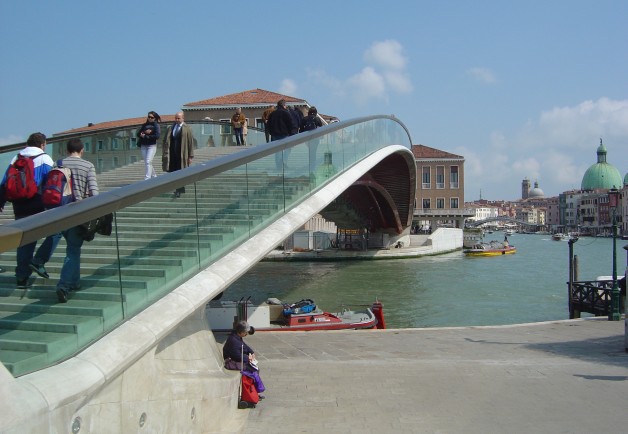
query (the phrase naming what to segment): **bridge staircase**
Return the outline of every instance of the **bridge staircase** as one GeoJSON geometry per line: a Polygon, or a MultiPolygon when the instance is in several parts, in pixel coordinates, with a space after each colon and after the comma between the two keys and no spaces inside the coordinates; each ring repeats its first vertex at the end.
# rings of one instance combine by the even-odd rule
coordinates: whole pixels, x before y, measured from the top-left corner
{"type": "MultiPolygon", "coordinates": [[[[291,197],[301,194],[301,189],[308,187],[307,182],[286,186],[261,177],[253,180],[231,173],[213,177],[211,183],[197,183],[195,194],[187,193],[175,199],[171,193],[163,194],[116,212],[115,224],[116,230],[112,237],[98,236],[92,241],[84,243],[81,256],[81,289],[71,292],[70,303],[58,304],[55,287],[64,259],[65,242],[62,238],[51,260],[45,266],[51,278],[45,279],[33,274],[33,284],[28,290],[17,289],[14,273],[15,250],[0,253],[0,264],[7,272],[0,274],[0,359],[15,377],[58,362],[77,352],[111,330],[125,318],[138,312],[151,302],[163,296],[175,282],[183,282],[197,271],[199,266],[198,249],[216,252],[227,248],[239,237],[247,233],[250,225],[262,222],[279,211],[280,205],[276,198],[286,193],[291,197]],[[257,199],[254,203],[244,204],[252,188],[257,199]],[[201,238],[197,234],[200,208],[203,212],[201,238]]],[[[144,162],[139,162],[99,175],[99,186],[103,192],[143,180],[144,162]]],[[[196,162],[207,161],[243,148],[206,148],[196,154],[196,162]]],[[[3,223],[11,221],[13,212],[8,205],[3,215],[3,223]]]]}

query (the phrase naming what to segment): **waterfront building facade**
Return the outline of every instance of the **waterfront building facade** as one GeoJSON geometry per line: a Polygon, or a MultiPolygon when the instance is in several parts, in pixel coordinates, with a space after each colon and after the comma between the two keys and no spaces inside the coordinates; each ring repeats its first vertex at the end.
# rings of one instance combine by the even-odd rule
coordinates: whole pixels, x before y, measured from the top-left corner
{"type": "Polygon", "coordinates": [[[467,220],[472,221],[480,221],[493,218],[497,218],[500,214],[499,213],[499,208],[494,206],[481,205],[474,203],[465,204],[465,208],[468,208],[473,211],[473,216],[468,218],[467,220]]]}
{"type": "Polygon", "coordinates": [[[464,208],[464,157],[423,145],[413,145],[412,149],[417,167],[417,184],[414,211],[414,224],[420,227],[428,226],[434,229],[441,227],[450,227],[463,228],[465,219],[475,216],[474,211],[464,208]]]}
{"type": "Polygon", "coordinates": [[[546,224],[550,230],[555,231],[560,224],[559,201],[559,197],[553,197],[548,199],[547,204],[546,217],[546,224]]]}

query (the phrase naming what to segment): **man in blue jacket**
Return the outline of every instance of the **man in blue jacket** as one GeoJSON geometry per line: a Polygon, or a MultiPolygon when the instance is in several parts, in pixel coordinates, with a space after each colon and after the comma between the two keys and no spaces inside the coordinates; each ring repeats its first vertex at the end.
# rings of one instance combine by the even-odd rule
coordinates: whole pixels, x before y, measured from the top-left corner
{"type": "MultiPolygon", "coordinates": [[[[30,135],[27,141],[27,146],[19,154],[33,159],[35,181],[39,187],[38,193],[32,198],[13,202],[13,209],[16,220],[37,214],[45,210],[41,198],[41,188],[54,164],[50,156],[45,153],[46,137],[43,133],[38,132],[30,135]]],[[[44,266],[49,260],[60,239],[61,233],[56,233],[46,238],[33,258],[37,241],[18,247],[16,255],[17,265],[15,270],[18,289],[25,289],[31,286],[30,277],[33,271],[43,278],[50,278],[44,266]]],[[[6,203],[5,194],[5,186],[7,179],[8,167],[0,185],[0,212],[2,212],[6,203]]],[[[10,165],[16,161],[17,155],[10,161],[10,165]]]]}

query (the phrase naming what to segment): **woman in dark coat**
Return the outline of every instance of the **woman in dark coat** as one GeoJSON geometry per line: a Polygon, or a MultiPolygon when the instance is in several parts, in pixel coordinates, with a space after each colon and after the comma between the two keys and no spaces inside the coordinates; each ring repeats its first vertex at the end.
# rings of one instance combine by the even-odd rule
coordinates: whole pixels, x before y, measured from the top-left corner
{"type": "MultiPolygon", "coordinates": [[[[246,321],[239,321],[232,332],[228,337],[223,347],[223,357],[225,361],[225,369],[241,370],[242,374],[250,377],[253,379],[257,392],[260,393],[264,391],[265,387],[259,375],[254,350],[243,341],[243,337],[254,332],[254,328],[250,326],[246,321]]],[[[259,395],[260,400],[265,396],[259,395]]]]}

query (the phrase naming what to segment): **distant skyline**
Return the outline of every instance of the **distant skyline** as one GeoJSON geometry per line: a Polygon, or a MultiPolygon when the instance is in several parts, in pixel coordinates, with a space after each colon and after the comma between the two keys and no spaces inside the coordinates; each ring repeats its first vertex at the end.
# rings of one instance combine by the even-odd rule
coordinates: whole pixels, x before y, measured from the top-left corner
{"type": "Polygon", "coordinates": [[[628,3],[622,0],[525,2],[468,1],[400,1],[380,6],[355,0],[292,4],[271,0],[262,4],[245,0],[238,2],[238,14],[228,4],[191,0],[174,3],[161,0],[125,2],[119,0],[46,2],[0,0],[0,35],[4,41],[0,74],[0,145],[22,141],[34,130],[50,134],[94,123],[143,116],[150,110],[172,115],[186,103],[255,88],[260,88],[305,99],[324,113],[344,119],[375,114],[395,114],[409,129],[413,142],[465,156],[465,201],[486,200],[515,200],[521,196],[521,180],[537,181],[547,197],[579,187],[583,174],[596,160],[596,150],[601,137],[608,151],[608,160],[625,176],[628,171],[628,86],[627,81],[628,3]]]}

